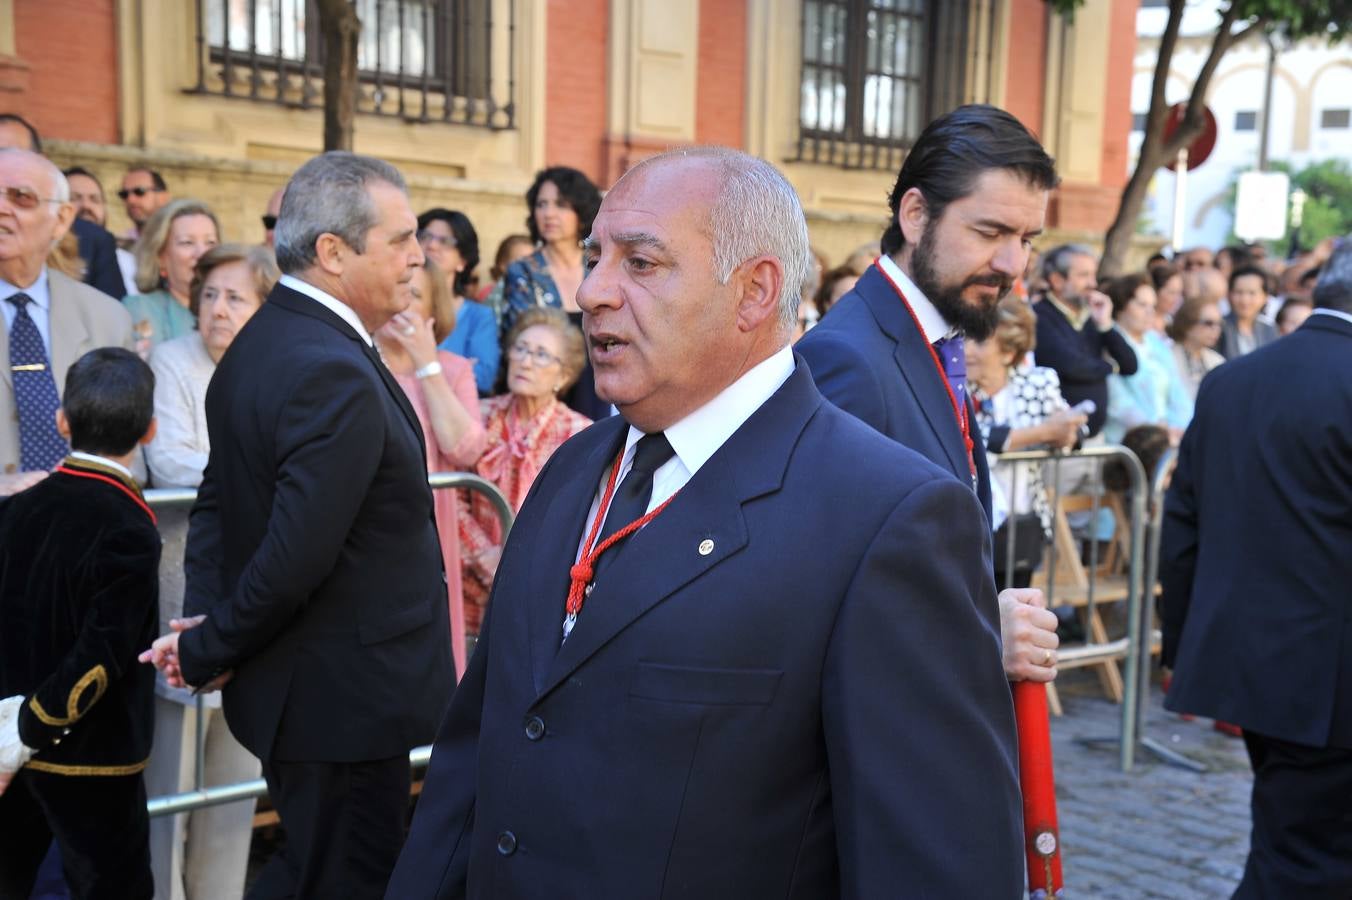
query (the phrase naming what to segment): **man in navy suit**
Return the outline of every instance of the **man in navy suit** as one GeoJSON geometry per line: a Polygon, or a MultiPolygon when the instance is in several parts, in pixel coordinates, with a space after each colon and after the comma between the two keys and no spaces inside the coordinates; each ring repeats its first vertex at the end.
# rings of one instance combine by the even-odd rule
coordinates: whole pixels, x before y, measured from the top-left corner
{"type": "Polygon", "coordinates": [[[408,750],[430,741],[454,684],[444,580],[420,426],[406,396],[377,354],[370,335],[409,303],[403,287],[423,260],[403,179],[391,165],[375,159],[335,151],[307,161],[290,180],[276,228],[276,257],[284,274],[261,309],[240,332],[213,375],[205,404],[212,449],[191,518],[185,561],[187,621],[144,655],[166,670],[172,685],[214,686],[228,678],[222,704],[232,734],[261,760],[270,795],[288,835],[286,849],[269,863],[250,892],[254,898],[380,898],[401,847],[409,787],[408,750]]]}
{"type": "Polygon", "coordinates": [[[389,887],[388,898],[837,897],[928,896],[1019,897],[1023,867],[1011,700],[1002,672],[985,521],[974,493],[931,464],[825,402],[788,346],[810,260],[805,221],[791,186],[767,163],[727,149],[694,149],[664,155],[633,168],[606,196],[586,247],[587,276],[578,294],[599,393],[621,412],[566,443],[540,472],[505,548],[481,642],[440,732],[408,843],[389,887]]]}
{"type": "Polygon", "coordinates": [[[1314,292],[1315,310],[1296,332],[1216,369],[1201,383],[1194,418],[1182,441],[1166,504],[1161,551],[1163,660],[1175,670],[1165,707],[1240,725],[1254,771],[1251,850],[1236,898],[1346,898],[1352,895],[1352,291],[1352,240],[1345,240],[1326,265],[1314,292]]]}
{"type": "MultiPolygon", "coordinates": [[[[904,161],[889,199],[891,222],[882,239],[880,259],[795,347],[808,364],[818,387],[827,399],[892,439],[923,454],[976,492],[989,522],[992,511],[989,465],[975,423],[975,410],[966,391],[964,339],[982,340],[994,330],[998,303],[1025,268],[1033,238],[1042,232],[1049,192],[1058,182],[1053,161],[1017,118],[992,106],[969,104],[935,120],[922,133],[904,161]]],[[[1056,619],[1038,590],[1008,590],[999,595],[1005,664],[1009,678],[1049,681],[1055,677],[1056,619]]]]}

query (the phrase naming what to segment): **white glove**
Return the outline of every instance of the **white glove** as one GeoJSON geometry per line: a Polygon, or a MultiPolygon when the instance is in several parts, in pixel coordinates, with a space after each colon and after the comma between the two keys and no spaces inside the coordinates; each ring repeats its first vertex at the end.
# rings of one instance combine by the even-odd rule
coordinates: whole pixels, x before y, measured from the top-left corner
{"type": "Polygon", "coordinates": [[[25,698],[21,696],[14,696],[0,700],[0,776],[10,776],[24,765],[32,757],[34,750],[23,744],[18,731],[19,713],[25,698]]]}

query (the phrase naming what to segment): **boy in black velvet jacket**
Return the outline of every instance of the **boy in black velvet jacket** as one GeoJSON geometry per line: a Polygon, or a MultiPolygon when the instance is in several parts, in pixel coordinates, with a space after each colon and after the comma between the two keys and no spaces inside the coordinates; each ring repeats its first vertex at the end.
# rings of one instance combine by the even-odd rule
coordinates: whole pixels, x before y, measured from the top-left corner
{"type": "Polygon", "coordinates": [[[57,427],[74,450],[49,477],[0,504],[0,799],[0,897],[27,897],[40,863],[54,838],[61,852],[67,882],[74,898],[150,898],[153,892],[149,861],[146,798],[141,774],[151,747],[154,673],[135,658],[156,637],[160,539],[153,516],[129,470],[132,455],[154,435],[152,372],[134,353],[118,348],[101,348],[86,354],[70,367],[57,427]]]}

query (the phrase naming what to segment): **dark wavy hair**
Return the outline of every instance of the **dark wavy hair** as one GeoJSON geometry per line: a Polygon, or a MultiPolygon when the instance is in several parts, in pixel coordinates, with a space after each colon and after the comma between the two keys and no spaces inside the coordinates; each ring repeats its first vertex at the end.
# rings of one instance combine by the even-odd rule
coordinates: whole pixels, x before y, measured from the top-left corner
{"type": "Polygon", "coordinates": [[[1146,286],[1154,287],[1150,275],[1144,272],[1135,272],[1123,275],[1109,281],[1105,286],[1104,292],[1109,296],[1112,304],[1112,313],[1114,318],[1120,315],[1131,302],[1140,288],[1146,286]]]}
{"type": "Polygon", "coordinates": [[[1053,190],[1059,183],[1054,161],[1022,123],[1004,110],[985,104],[968,104],[937,118],[927,126],[911,149],[903,163],[889,198],[891,221],[881,240],[881,253],[894,254],[906,243],[897,218],[901,199],[911,187],[918,188],[924,197],[930,222],[938,222],[949,203],[971,194],[980,175],[991,168],[1014,171],[1031,186],[1044,190],[1053,190]]]}
{"type": "Polygon", "coordinates": [[[599,210],[602,198],[598,187],[581,171],[569,167],[555,166],[539,171],[526,194],[528,213],[526,224],[533,242],[538,244],[543,241],[535,222],[534,209],[540,189],[547,181],[554,184],[564,202],[574,210],[579,220],[579,240],[587,238],[590,234],[593,222],[599,210]]]}
{"type": "Polygon", "coordinates": [[[442,208],[432,208],[417,216],[417,225],[420,232],[433,221],[442,221],[449,227],[456,242],[456,248],[465,264],[464,269],[455,275],[453,288],[457,296],[464,296],[472,280],[474,271],[480,261],[479,239],[469,218],[463,212],[442,208]]]}

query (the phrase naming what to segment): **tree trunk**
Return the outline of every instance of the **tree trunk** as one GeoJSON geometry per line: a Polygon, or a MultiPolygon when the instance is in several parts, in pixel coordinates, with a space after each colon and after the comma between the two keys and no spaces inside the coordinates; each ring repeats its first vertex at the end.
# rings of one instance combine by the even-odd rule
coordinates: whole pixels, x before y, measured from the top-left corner
{"type": "Polygon", "coordinates": [[[1237,17],[1237,1],[1229,3],[1225,9],[1207,58],[1199,72],[1188,98],[1184,118],[1168,141],[1164,140],[1164,129],[1169,108],[1165,93],[1165,86],[1177,41],[1185,4],[1184,0],[1170,0],[1169,20],[1163,33],[1153,78],[1150,108],[1136,167],[1123,193],[1118,211],[1105,236],[1104,253],[1099,268],[1099,276],[1114,277],[1122,270],[1143,204],[1155,172],[1200,135],[1205,125],[1205,101],[1210,82],[1223,56],[1229,49],[1266,24],[1266,20],[1259,18],[1237,33],[1231,33],[1237,17]]]}
{"type": "Polygon", "coordinates": [[[349,0],[318,0],[318,13],[325,54],[324,69],[324,151],[338,150],[353,151],[353,134],[358,85],[357,68],[357,52],[361,23],[349,0]]]}

